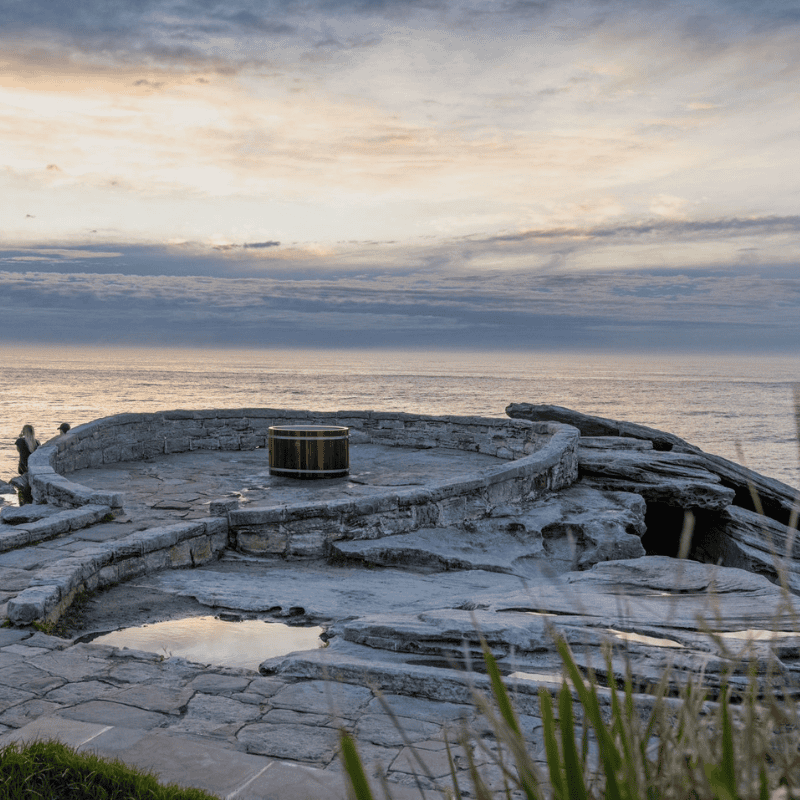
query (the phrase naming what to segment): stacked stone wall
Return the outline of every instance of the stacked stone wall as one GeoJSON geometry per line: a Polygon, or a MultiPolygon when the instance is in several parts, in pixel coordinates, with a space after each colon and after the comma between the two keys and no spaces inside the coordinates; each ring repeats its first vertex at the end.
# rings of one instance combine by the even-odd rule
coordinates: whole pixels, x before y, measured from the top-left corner
{"type": "MultiPolygon", "coordinates": [[[[566,425],[537,423],[526,431],[507,431],[501,424],[496,431],[491,421],[484,418],[459,418],[459,423],[445,423],[414,432],[415,436],[439,436],[442,448],[460,442],[461,448],[483,452],[484,443],[490,441],[495,449],[494,455],[504,458],[507,451],[514,459],[446,482],[429,484],[424,487],[361,498],[322,503],[263,508],[232,509],[228,513],[232,541],[238,550],[253,555],[278,555],[291,558],[327,556],[331,542],[347,539],[372,539],[430,527],[462,526],[465,522],[482,517],[493,507],[539,496],[571,485],[577,478],[577,430],[566,425]],[[450,424],[445,440],[443,424],[450,424]]],[[[404,429],[383,424],[371,440],[389,444],[421,446],[420,439],[403,435],[404,429]],[[387,431],[395,431],[394,438],[381,438],[387,431]]]]}
{"type": "Polygon", "coordinates": [[[342,425],[351,428],[352,442],[373,442],[391,446],[422,447],[447,447],[491,455],[507,460],[522,459],[546,447],[551,437],[551,424],[509,419],[456,416],[421,416],[398,412],[352,411],[327,412],[278,409],[214,409],[210,410],[180,410],[141,414],[121,414],[79,426],[39,448],[28,461],[34,501],[69,507],[91,504],[121,507],[120,494],[96,491],[69,481],[65,476],[80,469],[101,467],[106,464],[146,459],[165,454],[202,450],[251,450],[267,446],[268,430],[271,425],[295,424],[342,425]]]}
{"type": "Polygon", "coordinates": [[[556,423],[512,419],[459,416],[423,416],[397,412],[351,411],[323,412],[277,409],[218,409],[193,411],[181,410],[142,414],[123,414],[82,425],[39,448],[28,460],[34,500],[71,508],[90,504],[121,508],[123,497],[118,493],[97,491],[70,481],[67,475],[81,469],[187,451],[218,450],[249,450],[268,447],[268,430],[272,425],[305,424],[348,426],[353,443],[373,443],[397,447],[450,448],[498,457],[498,464],[451,480],[402,491],[393,490],[361,499],[256,508],[225,508],[220,511],[229,521],[232,545],[244,553],[304,557],[326,557],[332,541],[356,538],[377,538],[427,527],[457,526],[484,515],[491,507],[538,496],[568,486],[578,478],[577,429],[556,423]]]}
{"type": "Polygon", "coordinates": [[[228,545],[228,526],[224,519],[210,519],[203,521],[186,522],[136,532],[119,540],[101,543],[74,556],[69,556],[39,570],[33,583],[8,602],[7,614],[12,623],[22,625],[36,621],[55,622],[79,592],[101,589],[134,578],[164,569],[199,566],[212,560],[228,545]]]}

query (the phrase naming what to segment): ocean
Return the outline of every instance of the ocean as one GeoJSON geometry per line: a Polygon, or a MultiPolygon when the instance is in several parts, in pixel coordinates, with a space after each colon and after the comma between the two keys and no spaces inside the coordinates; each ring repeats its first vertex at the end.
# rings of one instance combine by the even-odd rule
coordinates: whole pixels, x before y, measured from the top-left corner
{"type": "Polygon", "coordinates": [[[510,402],[544,403],[564,406],[586,413],[640,423],[674,433],[709,452],[732,459],[796,487],[800,485],[799,458],[793,392],[800,379],[800,357],[599,354],[593,353],[282,349],[246,350],[95,348],[90,347],[0,346],[0,479],[8,480],[16,474],[17,457],[14,442],[23,424],[32,423],[41,443],[55,435],[62,421],[74,426],[111,414],[177,409],[267,407],[321,410],[354,409],[397,410],[413,413],[501,416],[510,402]]]}

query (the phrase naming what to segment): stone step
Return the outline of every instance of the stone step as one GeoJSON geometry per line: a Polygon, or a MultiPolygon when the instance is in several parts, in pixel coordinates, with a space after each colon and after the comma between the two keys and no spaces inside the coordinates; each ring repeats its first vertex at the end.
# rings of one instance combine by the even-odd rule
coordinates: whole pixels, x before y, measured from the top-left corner
{"type": "Polygon", "coordinates": [[[21,547],[31,545],[54,538],[61,535],[88,527],[102,520],[111,512],[111,507],[104,505],[85,505],[79,508],[63,509],[51,506],[31,504],[17,509],[3,509],[9,512],[3,516],[3,524],[0,524],[0,553],[21,547]]]}

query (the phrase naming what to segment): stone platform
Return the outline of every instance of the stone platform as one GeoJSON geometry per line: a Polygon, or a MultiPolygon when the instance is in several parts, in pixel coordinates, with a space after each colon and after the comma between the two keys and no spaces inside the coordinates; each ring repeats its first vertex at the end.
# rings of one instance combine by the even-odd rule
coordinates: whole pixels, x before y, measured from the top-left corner
{"type": "Polygon", "coordinates": [[[247,451],[198,451],[154,457],[146,461],[120,462],[93,469],[85,469],[69,474],[72,480],[100,492],[120,494],[126,515],[136,524],[163,524],[181,519],[207,518],[211,501],[229,499],[236,508],[271,507],[326,502],[383,495],[388,490],[423,486],[439,481],[454,479],[505,463],[495,456],[447,448],[392,447],[379,444],[350,444],[350,473],[349,477],[317,480],[312,483],[269,475],[269,458],[267,449],[247,451]]]}
{"type": "MultiPolygon", "coordinates": [[[[375,502],[373,497],[428,490],[432,479],[468,487],[465,477],[513,460],[497,446],[489,453],[474,439],[455,456],[440,443],[353,442],[372,466],[345,479],[296,488],[303,498],[269,475],[264,449],[225,451],[190,412],[179,412],[178,422],[193,425],[200,440],[218,444],[176,454],[152,453],[144,460],[116,463],[119,445],[102,466],[70,472],[81,492],[48,477],[59,496],[110,501],[69,508],[38,504],[7,516],[0,533],[3,612],[14,624],[58,618],[81,589],[106,590],[89,599],[86,618],[107,621],[117,608],[144,622],[187,604],[245,615],[322,624],[329,639],[328,647],[264,660],[258,673],[60,639],[23,627],[0,631],[0,719],[4,740],[50,735],[160,771],[164,778],[188,781],[228,797],[344,797],[336,746],[338,725],[354,732],[369,767],[387,775],[396,798],[418,796],[417,779],[433,798],[449,780],[444,741],[466,719],[492,747],[485,722],[476,716],[471,691],[489,688],[480,668],[479,630],[509,682],[534,759],[543,763],[537,688],[557,689],[563,679],[553,637],[565,636],[581,666],[595,669],[602,684],[621,679],[629,663],[637,680],[637,702],[647,703],[646,689],[671,665],[676,679],[701,675],[713,694],[728,671],[734,688],[777,667],[792,698],[800,694],[800,641],[797,625],[800,552],[790,522],[795,492],[657,431],[569,413],[578,473],[556,487],[529,483],[527,494],[509,497],[479,482],[433,519],[416,518],[412,527],[360,526],[335,515],[316,517],[325,550],[277,549],[264,559],[248,555],[236,533],[233,515],[277,509],[278,518],[261,520],[275,536],[290,536],[281,508],[375,502]],[[762,487],[768,502],[763,515],[747,506],[746,484],[762,487]],[[405,731],[403,739],[378,697],[385,696],[405,731]],[[686,559],[676,559],[683,529],[691,530],[686,559]],[[428,771],[415,767],[408,744],[418,747],[428,771]],[[609,673],[601,654],[606,642],[615,646],[609,673]]],[[[508,412],[563,422],[564,409],[516,405],[508,412]]],[[[374,430],[398,438],[400,429],[373,415],[374,430]]],[[[456,751],[460,780],[468,786],[466,753],[456,751]]]]}

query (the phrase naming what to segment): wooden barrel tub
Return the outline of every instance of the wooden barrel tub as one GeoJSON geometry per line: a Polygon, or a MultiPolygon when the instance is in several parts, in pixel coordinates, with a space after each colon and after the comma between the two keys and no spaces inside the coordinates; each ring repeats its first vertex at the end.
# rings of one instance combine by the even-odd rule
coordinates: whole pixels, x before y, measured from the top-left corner
{"type": "Polygon", "coordinates": [[[349,473],[349,428],[342,426],[304,425],[269,426],[268,435],[270,475],[300,479],[320,479],[346,477],[349,473]]]}

